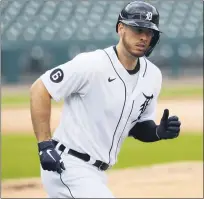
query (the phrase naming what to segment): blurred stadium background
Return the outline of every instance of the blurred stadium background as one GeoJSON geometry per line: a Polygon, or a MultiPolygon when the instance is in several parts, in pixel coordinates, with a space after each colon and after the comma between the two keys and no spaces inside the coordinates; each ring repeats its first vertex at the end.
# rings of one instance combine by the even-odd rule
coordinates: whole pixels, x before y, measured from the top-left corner
{"type": "MultiPolygon", "coordinates": [[[[48,69],[72,59],[78,53],[106,47],[117,43],[118,37],[115,31],[115,26],[118,15],[124,5],[129,2],[125,0],[61,0],[48,0],[44,1],[36,0],[0,0],[2,52],[1,55],[2,79],[2,84],[19,84],[30,83],[37,77],[48,69]]],[[[150,2],[157,7],[160,13],[160,28],[163,33],[160,42],[155,49],[149,59],[159,66],[165,77],[172,78],[179,78],[187,76],[202,76],[203,56],[203,1],[199,0],[151,0],[150,2]]]]}

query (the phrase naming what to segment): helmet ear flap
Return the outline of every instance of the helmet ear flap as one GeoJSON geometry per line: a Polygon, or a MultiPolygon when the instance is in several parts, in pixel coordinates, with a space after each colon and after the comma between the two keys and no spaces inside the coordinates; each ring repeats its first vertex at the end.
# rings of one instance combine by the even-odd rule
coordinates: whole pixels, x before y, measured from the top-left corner
{"type": "Polygon", "coordinates": [[[119,20],[116,25],[116,31],[118,34],[118,28],[119,20]]]}
{"type": "Polygon", "coordinates": [[[118,17],[118,19],[116,25],[116,31],[118,34],[118,25],[121,21],[122,18],[121,13],[120,13],[118,17]]]}
{"type": "Polygon", "coordinates": [[[156,45],[157,44],[158,44],[160,37],[160,32],[158,31],[154,31],[154,35],[150,43],[150,45],[148,49],[145,54],[146,57],[150,56],[150,55],[155,47],[156,45]]]}

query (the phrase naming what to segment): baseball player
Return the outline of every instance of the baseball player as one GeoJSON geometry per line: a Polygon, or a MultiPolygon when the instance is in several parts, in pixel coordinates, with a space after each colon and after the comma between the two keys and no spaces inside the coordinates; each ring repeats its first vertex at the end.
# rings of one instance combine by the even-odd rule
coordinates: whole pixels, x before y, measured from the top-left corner
{"type": "Polygon", "coordinates": [[[44,187],[49,197],[55,198],[114,198],[107,186],[107,181],[105,171],[113,166],[117,161],[117,157],[122,144],[126,137],[130,136],[143,142],[153,142],[166,139],[170,139],[178,137],[180,130],[180,122],[177,116],[169,116],[169,110],[165,109],[159,125],[154,122],[155,118],[156,106],[162,83],[162,76],[160,70],[152,63],[147,58],[151,53],[158,42],[160,37],[159,22],[159,13],[155,7],[142,1],[134,1],[125,6],[119,15],[116,27],[116,31],[119,36],[119,43],[115,46],[111,46],[107,48],[79,54],[69,61],[52,69],[47,71],[37,80],[33,84],[30,90],[31,106],[31,114],[34,131],[37,139],[41,166],[41,176],[44,187]],[[51,99],[58,101],[64,98],[64,103],[60,122],[53,135],[51,135],[50,125],[51,107],[51,99]]]}

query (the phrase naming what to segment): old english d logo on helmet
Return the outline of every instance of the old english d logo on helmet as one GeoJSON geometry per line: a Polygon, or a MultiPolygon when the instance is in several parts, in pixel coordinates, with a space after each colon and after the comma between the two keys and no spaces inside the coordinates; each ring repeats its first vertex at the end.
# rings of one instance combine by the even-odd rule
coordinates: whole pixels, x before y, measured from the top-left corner
{"type": "Polygon", "coordinates": [[[118,25],[120,22],[131,26],[147,28],[151,29],[154,31],[154,35],[151,41],[149,49],[146,51],[145,56],[149,56],[158,42],[160,37],[159,22],[159,13],[155,7],[148,3],[141,1],[135,1],[128,4],[124,7],[119,15],[118,20],[116,26],[116,32],[118,32],[118,25]]]}
{"type": "Polygon", "coordinates": [[[147,20],[151,21],[152,19],[152,12],[147,12],[145,20],[147,20]]]}

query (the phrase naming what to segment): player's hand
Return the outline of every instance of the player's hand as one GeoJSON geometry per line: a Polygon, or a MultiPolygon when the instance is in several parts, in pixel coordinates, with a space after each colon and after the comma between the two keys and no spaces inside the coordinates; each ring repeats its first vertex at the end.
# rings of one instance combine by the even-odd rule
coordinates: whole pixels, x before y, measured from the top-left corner
{"type": "Polygon", "coordinates": [[[180,128],[181,122],[180,122],[178,117],[177,116],[173,116],[169,117],[169,110],[167,109],[165,109],[163,115],[161,119],[160,124],[157,128],[157,136],[161,139],[172,139],[178,137],[180,132],[180,128]]]}
{"type": "Polygon", "coordinates": [[[53,144],[52,141],[44,141],[39,143],[38,142],[38,147],[40,159],[41,165],[44,170],[53,171],[57,171],[59,174],[62,173],[63,170],[65,170],[64,164],[60,156],[55,149],[53,144]]]}

